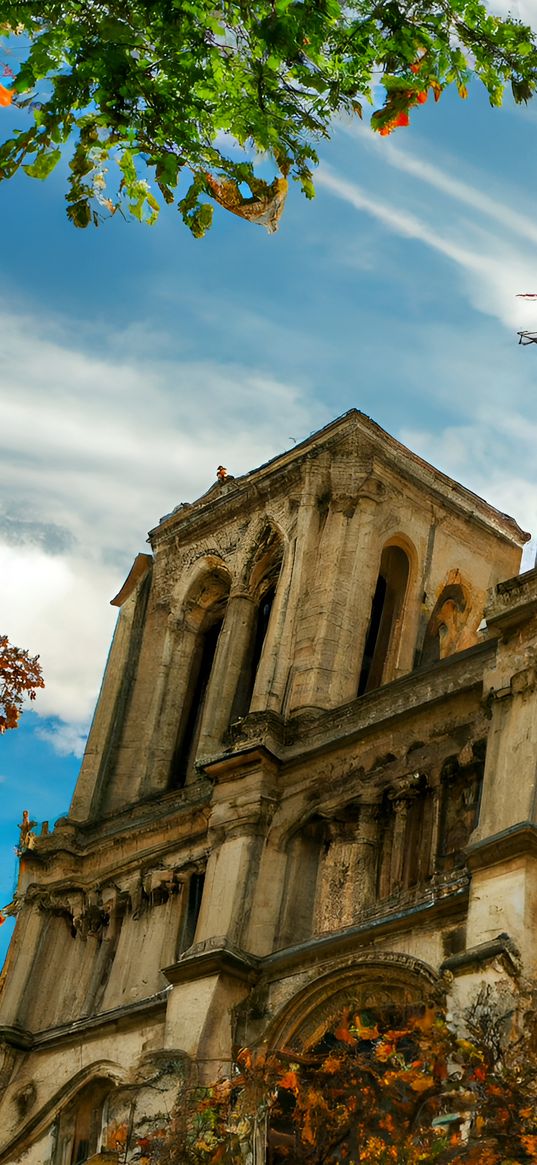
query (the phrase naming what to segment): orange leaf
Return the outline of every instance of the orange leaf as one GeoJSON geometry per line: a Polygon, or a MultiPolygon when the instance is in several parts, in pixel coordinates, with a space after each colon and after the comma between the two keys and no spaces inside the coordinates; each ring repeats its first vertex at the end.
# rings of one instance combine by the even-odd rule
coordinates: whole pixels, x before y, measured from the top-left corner
{"type": "Polygon", "coordinates": [[[358,1038],[362,1040],[376,1040],[379,1036],[378,1026],[369,1027],[362,1024],[360,1015],[356,1015],[355,1018],[354,1025],[358,1038]]]}
{"type": "Polygon", "coordinates": [[[351,1046],[355,1046],[357,1042],[354,1036],[351,1035],[349,1031],[349,1010],[347,1007],[343,1013],[341,1023],[337,1029],[334,1029],[334,1034],[337,1039],[351,1046]]]}
{"type": "Polygon", "coordinates": [[[13,94],[11,90],[0,84],[0,106],[6,107],[10,105],[13,99],[13,94]]]}
{"type": "Polygon", "coordinates": [[[434,1084],[434,1080],[432,1076],[428,1075],[421,1076],[417,1076],[410,1084],[412,1091],[419,1093],[429,1090],[434,1084]]]}
{"type": "Polygon", "coordinates": [[[285,1073],[282,1076],[278,1081],[278,1088],[298,1092],[299,1082],[296,1072],[290,1070],[285,1073]]]}

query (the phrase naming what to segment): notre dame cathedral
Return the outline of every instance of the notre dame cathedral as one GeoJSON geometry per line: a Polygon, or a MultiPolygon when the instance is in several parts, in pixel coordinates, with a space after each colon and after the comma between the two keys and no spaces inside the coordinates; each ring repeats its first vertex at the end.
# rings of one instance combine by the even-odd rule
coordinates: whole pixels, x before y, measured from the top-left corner
{"type": "Polygon", "coordinates": [[[0,995],[0,1165],[72,1165],[151,1161],[151,1144],[163,1135],[186,1069],[200,1082],[218,1079],[242,1045],[307,1049],[348,997],[374,1002],[425,999],[442,984],[451,1001],[462,1000],[480,983],[534,972],[537,952],[537,570],[518,573],[526,535],[513,520],[417,457],[355,409],[295,447],[242,478],[220,477],[197,502],[181,504],[150,532],[151,554],[139,554],[116,599],[118,621],[70,813],[22,848],[19,884],[11,910],[18,916],[0,995]]]}

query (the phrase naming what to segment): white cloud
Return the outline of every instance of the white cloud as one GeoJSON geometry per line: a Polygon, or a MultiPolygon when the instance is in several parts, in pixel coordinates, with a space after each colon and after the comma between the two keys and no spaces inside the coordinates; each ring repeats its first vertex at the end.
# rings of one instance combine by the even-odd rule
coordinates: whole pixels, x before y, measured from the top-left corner
{"type": "Polygon", "coordinates": [[[50,744],[58,754],[63,756],[72,755],[79,757],[83,756],[87,735],[87,726],[81,725],[64,723],[60,722],[49,729],[45,728],[36,730],[36,735],[50,744]]]}
{"type": "Polygon", "coordinates": [[[488,0],[487,5],[494,14],[500,16],[510,16],[523,22],[537,29],[537,14],[535,0],[488,0]]]}
{"type": "Polygon", "coordinates": [[[297,387],[263,375],[253,366],[163,359],[129,328],[129,348],[137,354],[130,359],[118,356],[118,338],[103,334],[90,352],[70,342],[56,322],[0,313],[3,358],[2,377],[10,392],[3,411],[0,465],[0,605],[9,639],[40,655],[47,685],[32,706],[40,716],[58,717],[62,723],[45,734],[59,752],[79,751],[99,686],[116,613],[108,602],[120,587],[136,553],[145,547],[146,532],[181,500],[193,500],[214,481],[216,465],[224,462],[237,476],[291,444],[288,433],[300,438],[328,418],[326,409],[311,403],[297,387]]]}

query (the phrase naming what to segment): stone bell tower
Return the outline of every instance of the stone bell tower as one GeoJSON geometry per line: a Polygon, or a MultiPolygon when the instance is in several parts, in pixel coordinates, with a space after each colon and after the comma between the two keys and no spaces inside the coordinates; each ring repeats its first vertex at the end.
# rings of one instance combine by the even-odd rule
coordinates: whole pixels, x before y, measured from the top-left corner
{"type": "Polygon", "coordinates": [[[89,1161],[150,1162],[181,1090],[226,1071],[241,1043],[306,1043],[344,991],[386,990],[416,998],[449,971],[463,988],[500,961],[504,970],[537,958],[532,921],[537,906],[535,777],[537,640],[537,584],[534,572],[515,578],[526,536],[515,522],[417,457],[354,409],[299,445],[241,478],[223,476],[196,502],[179,506],[150,532],[151,553],[139,555],[114,601],[120,614],[70,812],[24,856],[13,910],[18,916],[0,1000],[0,1165],[80,1165],[89,1161]]]}

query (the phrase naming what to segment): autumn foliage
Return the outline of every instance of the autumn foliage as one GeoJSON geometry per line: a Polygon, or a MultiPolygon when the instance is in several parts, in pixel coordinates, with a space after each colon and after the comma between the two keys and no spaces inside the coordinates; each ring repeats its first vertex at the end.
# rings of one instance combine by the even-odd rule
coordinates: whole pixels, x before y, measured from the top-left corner
{"type": "Polygon", "coordinates": [[[7,729],[17,728],[25,697],[35,701],[37,689],[45,687],[38,655],[33,657],[27,651],[10,644],[6,635],[0,635],[0,733],[4,733],[7,729]]]}
{"type": "Polygon", "coordinates": [[[238,1056],[234,1075],[209,1087],[190,1090],[179,1103],[167,1143],[153,1159],[168,1165],[244,1165],[255,1141],[267,1144],[267,1165],[447,1165],[520,1165],[537,1161],[537,1067],[534,1032],[526,1030],[522,1036],[506,1035],[506,1017],[495,1018],[486,989],[460,1037],[451,1029],[442,1010],[434,1005],[379,1012],[356,1010],[351,1003],[314,1047],[301,1052],[283,1049],[269,1054],[244,1049],[238,1056]]]}

